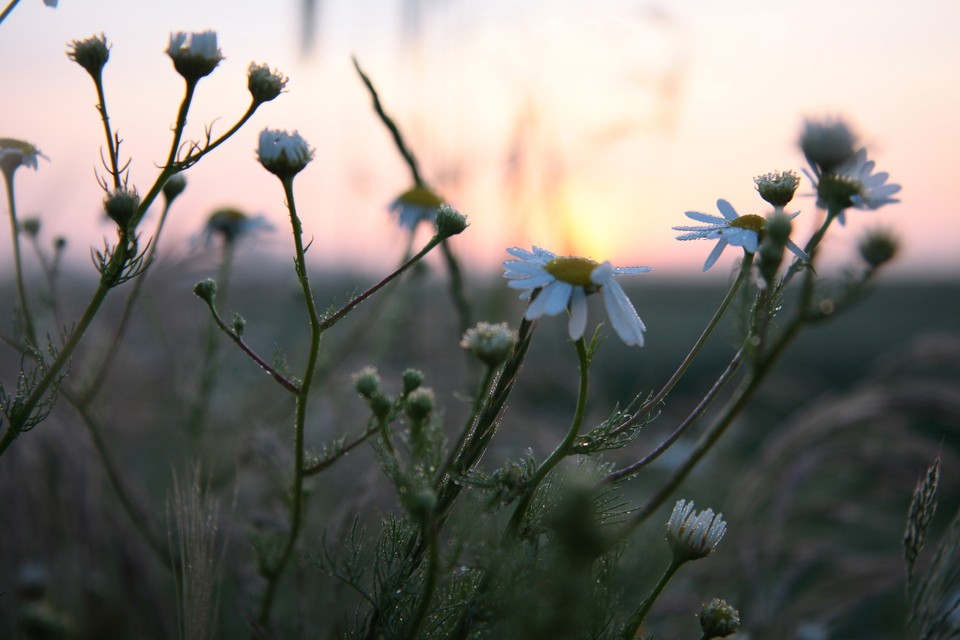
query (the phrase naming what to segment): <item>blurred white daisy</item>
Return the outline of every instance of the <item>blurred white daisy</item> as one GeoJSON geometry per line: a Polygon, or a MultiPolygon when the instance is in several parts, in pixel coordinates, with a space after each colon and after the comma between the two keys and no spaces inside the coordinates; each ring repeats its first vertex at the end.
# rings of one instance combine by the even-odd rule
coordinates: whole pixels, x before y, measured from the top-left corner
{"type": "MultiPolygon", "coordinates": [[[[851,159],[837,170],[837,176],[841,179],[849,180],[857,189],[850,197],[851,206],[863,210],[873,210],[887,204],[896,203],[900,200],[890,197],[901,191],[901,185],[885,183],[889,177],[889,172],[872,173],[875,167],[875,161],[867,159],[866,149],[861,147],[851,159]]],[[[841,224],[845,223],[844,215],[842,211],[838,216],[838,220],[841,224]]]]}
{"type": "Polygon", "coordinates": [[[587,308],[586,295],[601,290],[607,314],[616,333],[627,346],[643,346],[645,327],[629,299],[615,278],[620,275],[650,272],[650,267],[614,267],[608,262],[599,263],[591,259],[572,256],[559,256],[547,250],[534,246],[531,251],[513,247],[506,251],[519,260],[508,260],[503,263],[509,288],[521,290],[520,299],[530,300],[536,290],[540,292],[530,303],[525,314],[526,320],[534,320],[542,316],[555,316],[566,310],[570,313],[568,332],[571,339],[576,340],[583,336],[586,325],[587,308]]]}
{"type": "MultiPolygon", "coordinates": [[[[755,214],[739,215],[728,201],[718,198],[717,207],[722,217],[694,211],[685,212],[686,217],[705,224],[698,226],[674,226],[674,230],[687,232],[677,237],[681,241],[701,239],[717,239],[717,243],[705,261],[703,268],[704,272],[711,268],[728,245],[742,247],[747,253],[756,253],[766,224],[765,218],[755,214]]],[[[804,251],[788,238],[785,245],[796,255],[803,260],[808,259],[804,251]]],[[[791,219],[800,213],[789,215],[791,219]]]]}
{"type": "Polygon", "coordinates": [[[45,157],[35,145],[24,141],[10,138],[0,138],[0,168],[5,174],[12,175],[17,168],[23,166],[37,170],[38,168],[38,158],[45,157]]]}
{"type": "Polygon", "coordinates": [[[390,203],[389,207],[390,211],[397,213],[399,217],[398,221],[401,226],[413,231],[420,222],[425,220],[431,222],[435,221],[440,208],[444,203],[440,197],[424,185],[417,185],[403,193],[390,203]]]}

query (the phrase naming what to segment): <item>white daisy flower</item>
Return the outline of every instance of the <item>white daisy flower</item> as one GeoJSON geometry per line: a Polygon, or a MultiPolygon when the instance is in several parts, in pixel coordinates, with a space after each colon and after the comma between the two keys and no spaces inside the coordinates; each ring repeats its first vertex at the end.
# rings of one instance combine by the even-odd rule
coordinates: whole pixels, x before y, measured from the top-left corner
{"type": "Polygon", "coordinates": [[[694,511],[694,503],[680,499],[676,504],[666,525],[666,537],[674,552],[675,558],[683,561],[703,558],[713,552],[726,531],[726,524],[722,518],[722,514],[716,514],[710,509],[698,513],[694,511]]]}
{"type": "Polygon", "coordinates": [[[401,226],[413,231],[421,221],[435,222],[440,207],[445,203],[440,197],[424,185],[417,185],[403,193],[390,203],[389,210],[399,215],[398,221],[401,226]]]}
{"type": "Polygon", "coordinates": [[[313,159],[314,151],[300,134],[296,131],[291,133],[283,130],[264,129],[260,134],[257,152],[259,161],[267,170],[281,178],[292,177],[301,171],[313,159]]]}
{"type": "Polygon", "coordinates": [[[547,250],[534,246],[531,251],[513,247],[506,252],[519,259],[503,262],[509,288],[523,290],[519,299],[530,300],[536,290],[540,292],[530,303],[525,314],[526,320],[534,320],[542,316],[555,316],[566,310],[570,313],[568,332],[571,339],[576,340],[582,337],[586,328],[587,310],[586,296],[599,290],[602,294],[607,314],[616,333],[627,346],[643,346],[645,327],[629,299],[615,278],[620,275],[650,272],[650,267],[614,267],[608,262],[599,263],[591,259],[572,256],[559,256],[547,250]]]}
{"type": "Polygon", "coordinates": [[[37,170],[38,168],[38,158],[42,157],[46,158],[35,145],[24,141],[10,138],[0,138],[0,168],[5,174],[12,175],[17,168],[23,166],[37,170]]]}
{"type": "MultiPolygon", "coordinates": [[[[885,184],[890,174],[886,172],[873,173],[875,166],[875,161],[867,159],[866,148],[861,148],[856,152],[855,156],[837,170],[837,176],[850,181],[856,185],[858,191],[849,197],[853,207],[863,210],[874,210],[884,205],[899,202],[899,199],[890,197],[901,190],[901,184],[885,184]]],[[[844,215],[841,211],[837,219],[841,224],[845,224],[844,215]]]]}
{"type": "MultiPolygon", "coordinates": [[[[711,268],[728,245],[742,247],[747,253],[756,253],[767,222],[764,217],[755,214],[739,215],[728,201],[719,198],[716,205],[723,217],[692,211],[685,212],[686,217],[705,224],[701,226],[674,226],[674,230],[687,232],[677,237],[680,241],[700,239],[718,239],[717,244],[708,256],[703,267],[704,272],[711,268]]],[[[808,259],[804,251],[788,238],[785,245],[796,255],[803,260],[808,259]]],[[[800,214],[798,212],[788,216],[792,219],[800,214]]]]}

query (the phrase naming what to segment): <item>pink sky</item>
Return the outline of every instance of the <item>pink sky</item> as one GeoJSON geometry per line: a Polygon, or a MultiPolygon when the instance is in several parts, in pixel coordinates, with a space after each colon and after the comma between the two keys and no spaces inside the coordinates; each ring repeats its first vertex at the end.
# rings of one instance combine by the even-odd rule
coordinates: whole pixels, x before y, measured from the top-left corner
{"type": "MultiPolygon", "coordinates": [[[[251,60],[276,66],[290,77],[289,92],[264,107],[236,137],[186,175],[190,185],[176,208],[164,244],[166,255],[186,253],[210,210],[227,204],[268,217],[279,230],[259,240],[266,248],[287,253],[290,242],[280,186],[253,158],[257,135],[263,127],[297,129],[317,150],[317,158],[297,180],[298,208],[314,244],[309,257],[319,269],[336,263],[381,270],[398,259],[405,243],[386,211],[386,203],[409,186],[409,177],[349,63],[356,53],[419,157],[425,177],[472,221],[457,247],[477,268],[496,269],[507,246],[535,244],[625,265],[647,265],[664,274],[697,275],[711,245],[675,242],[671,226],[685,223],[684,210],[714,211],[716,198],[727,198],[740,213],[763,213],[766,205],[754,193],[752,176],[778,169],[800,170],[804,164],[795,144],[804,117],[842,116],[850,122],[879,165],[903,186],[902,203],[871,212],[854,211],[828,241],[828,257],[835,266],[851,261],[863,229],[879,225],[895,229],[905,244],[896,274],[960,275],[960,181],[954,177],[953,154],[960,144],[960,43],[960,3],[940,0],[781,3],[695,0],[655,4],[607,0],[594,2],[511,0],[426,2],[416,40],[405,40],[400,0],[324,0],[316,50],[309,58],[299,55],[297,2],[288,0],[269,10],[254,0],[135,2],[128,0],[63,0],[55,11],[38,0],[25,0],[0,27],[5,97],[0,103],[0,135],[33,141],[51,158],[36,172],[20,171],[17,182],[19,212],[43,218],[45,234],[70,237],[70,256],[86,269],[87,246],[112,233],[99,214],[101,193],[94,179],[103,140],[91,81],[64,53],[68,41],[103,31],[113,46],[105,76],[110,114],[132,162],[131,182],[145,192],[165,154],[182,84],[164,53],[170,31],[217,29],[226,60],[201,84],[187,133],[197,139],[207,122],[224,131],[246,106],[245,69],[251,60]]],[[[796,227],[801,242],[814,223],[813,200],[800,197],[796,227]]],[[[0,264],[9,265],[9,227],[0,225],[0,264]]],[[[713,270],[722,276],[736,259],[731,251],[713,270]]]]}

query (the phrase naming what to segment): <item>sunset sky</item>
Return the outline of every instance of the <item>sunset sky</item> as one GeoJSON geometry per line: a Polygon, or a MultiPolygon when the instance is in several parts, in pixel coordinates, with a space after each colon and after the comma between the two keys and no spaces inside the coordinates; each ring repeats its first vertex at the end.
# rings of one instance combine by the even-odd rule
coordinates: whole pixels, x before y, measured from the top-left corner
{"type": "MultiPolygon", "coordinates": [[[[100,216],[101,193],[94,177],[103,141],[91,80],[65,54],[68,41],[103,31],[113,47],[105,74],[108,110],[131,163],[131,183],[145,192],[166,152],[183,85],[164,52],[171,31],[216,29],[225,60],[201,85],[188,124],[187,137],[200,138],[206,123],[223,132],[248,106],[245,71],[250,61],[266,62],[290,76],[287,94],[264,106],[236,137],[187,173],[188,188],[175,210],[163,245],[166,256],[196,251],[195,237],[213,208],[229,205],[266,216],[278,229],[257,239],[257,245],[282,257],[291,245],[280,184],[255,161],[256,136],[265,127],[298,130],[316,149],[316,159],[296,181],[297,199],[316,268],[338,265],[380,270],[396,262],[406,242],[385,207],[411,180],[350,64],[356,54],[418,156],[426,179],[470,219],[471,226],[456,246],[475,269],[495,269],[509,246],[537,246],[675,275],[697,275],[712,246],[702,242],[678,243],[670,226],[686,224],[685,210],[716,212],[715,199],[727,198],[741,214],[766,212],[751,179],[760,173],[804,167],[796,143],[804,118],[842,117],[849,122],[881,169],[902,185],[901,203],[870,212],[853,211],[826,243],[831,265],[852,261],[860,234],[872,225],[895,229],[905,245],[895,273],[960,276],[960,184],[953,159],[960,144],[960,2],[949,0],[858,0],[781,3],[753,0],[651,2],[543,0],[318,0],[314,48],[303,53],[300,2],[237,0],[64,0],[53,10],[38,0],[24,0],[0,27],[4,97],[0,104],[0,135],[34,142],[49,158],[38,170],[17,173],[19,215],[42,217],[46,236],[67,235],[77,268],[87,268],[88,246],[113,233],[100,216]]],[[[794,234],[801,245],[817,221],[812,197],[800,197],[794,234]]],[[[9,226],[0,226],[0,272],[10,273],[9,226]]],[[[730,251],[710,273],[726,275],[737,257],[730,251]]],[[[804,177],[799,193],[811,191],[804,177]]]]}

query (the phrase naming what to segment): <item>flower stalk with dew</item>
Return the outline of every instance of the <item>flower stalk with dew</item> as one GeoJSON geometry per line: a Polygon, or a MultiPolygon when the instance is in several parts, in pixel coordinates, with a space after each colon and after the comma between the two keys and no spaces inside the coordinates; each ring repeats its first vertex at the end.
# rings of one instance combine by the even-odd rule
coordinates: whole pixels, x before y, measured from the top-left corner
{"type": "Polygon", "coordinates": [[[300,531],[304,506],[303,493],[305,446],[304,437],[307,404],[318,359],[322,329],[306,267],[302,225],[297,213],[293,185],[294,177],[301,172],[314,157],[314,149],[296,132],[266,129],[261,132],[257,150],[258,160],[265,169],[276,176],[281,182],[290,218],[295,248],[295,269],[307,309],[310,328],[310,343],[307,354],[307,362],[300,384],[295,393],[296,400],[294,424],[294,465],[290,496],[290,521],[288,533],[279,554],[273,561],[265,560],[260,570],[267,582],[257,619],[258,624],[266,626],[280,579],[293,553],[300,531]]]}
{"type": "Polygon", "coordinates": [[[34,348],[39,348],[38,338],[28,303],[25,286],[19,237],[20,227],[17,217],[14,184],[15,175],[20,166],[38,170],[38,159],[44,156],[34,144],[11,138],[0,138],[0,168],[5,182],[8,210],[10,218],[15,277],[19,310],[25,339],[34,348]]]}
{"type": "Polygon", "coordinates": [[[680,499],[675,505],[666,525],[666,538],[671,548],[672,554],[671,562],[657,584],[628,620],[621,634],[622,640],[632,640],[655,602],[672,577],[685,562],[705,558],[712,553],[726,532],[726,525],[721,514],[716,514],[710,509],[698,513],[694,511],[694,503],[680,499]]]}
{"type": "Polygon", "coordinates": [[[586,326],[587,312],[586,296],[597,291],[602,293],[605,308],[615,332],[627,346],[643,346],[645,327],[629,299],[615,278],[620,275],[646,273],[652,270],[648,267],[614,267],[608,262],[599,263],[591,259],[572,256],[560,256],[534,245],[531,252],[518,248],[507,249],[508,253],[518,259],[504,261],[504,277],[509,280],[508,287],[522,291],[520,299],[531,300],[524,316],[529,321],[545,316],[554,316],[569,310],[568,334],[572,341],[583,337],[586,326]]]}

